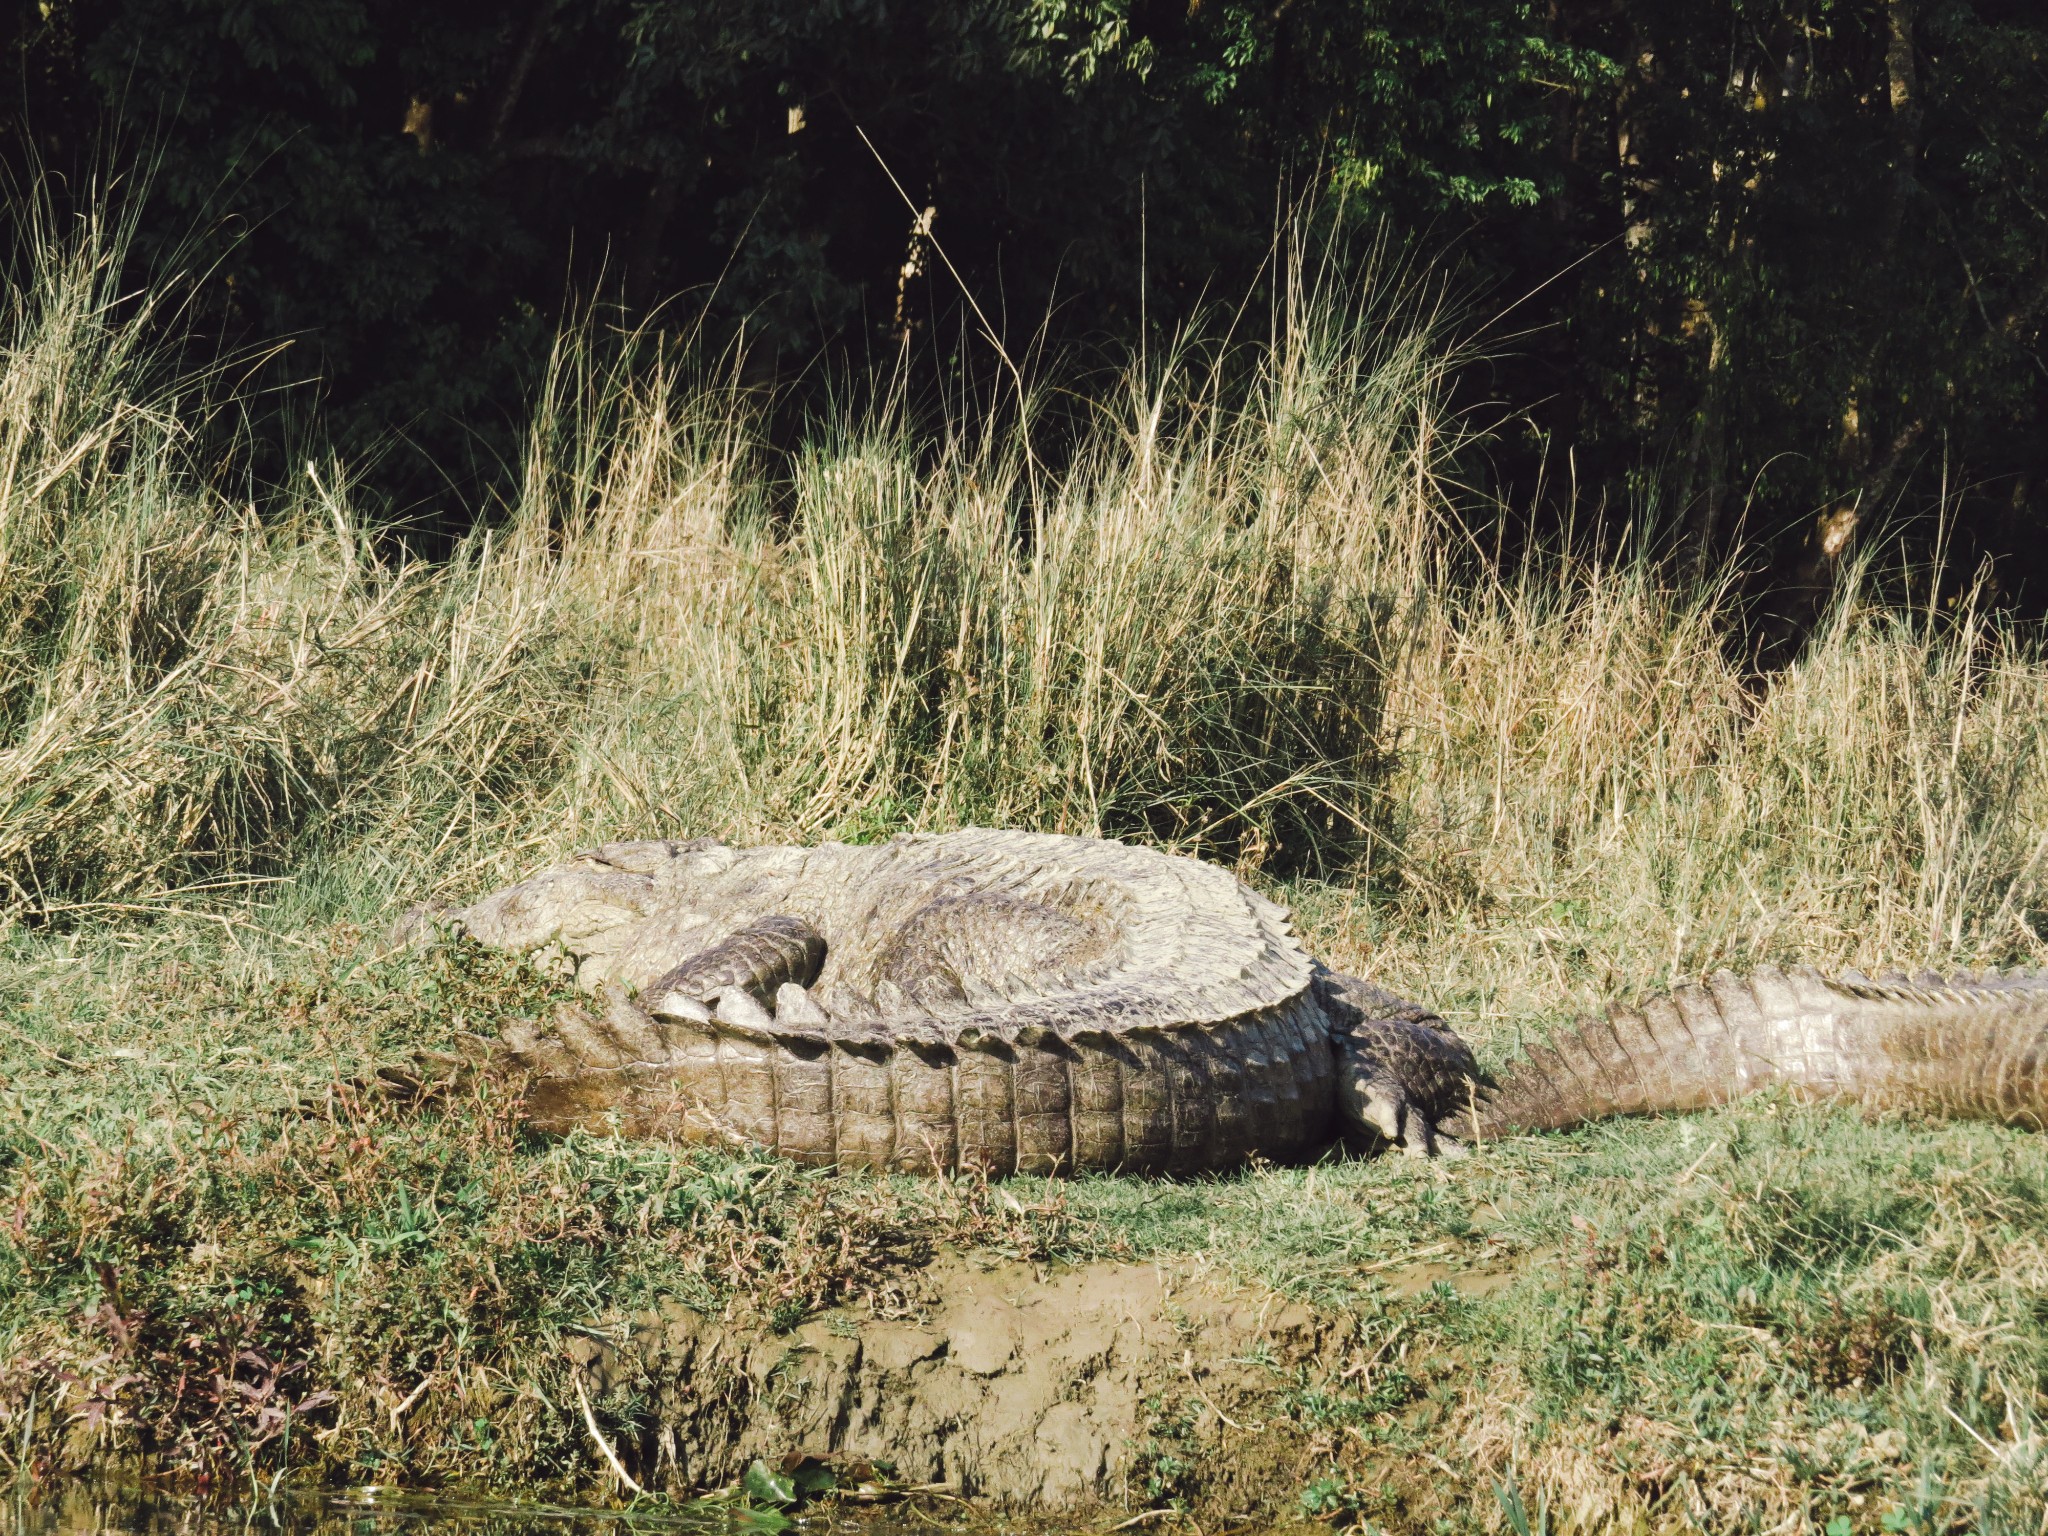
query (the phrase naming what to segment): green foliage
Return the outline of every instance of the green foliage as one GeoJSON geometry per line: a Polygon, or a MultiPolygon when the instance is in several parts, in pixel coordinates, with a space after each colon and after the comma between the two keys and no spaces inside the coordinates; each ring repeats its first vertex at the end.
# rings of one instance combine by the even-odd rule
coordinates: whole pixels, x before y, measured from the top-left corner
{"type": "Polygon", "coordinates": [[[1396,1503],[1386,1488],[1361,1488],[1343,1475],[1325,1471],[1304,1484],[1299,1499],[1299,1508],[1303,1514],[1373,1536],[1380,1528],[1369,1519],[1374,1514],[1388,1512],[1396,1503]]]}
{"type": "Polygon", "coordinates": [[[1512,1482],[1494,1482],[1493,1491],[1512,1536],[1549,1536],[1548,1510],[1540,1508],[1535,1520],[1531,1521],[1525,1502],[1518,1486],[1512,1482]]]}
{"type": "MultiPolygon", "coordinates": [[[[1662,6],[1561,7],[1565,37],[1613,62],[1598,89],[1575,89],[1559,101],[1571,172],[1556,214],[1617,241],[1597,253],[1569,303],[1573,340],[1592,359],[1552,417],[1556,444],[1597,456],[1637,455],[1657,443],[1679,473],[1666,484],[1700,538],[1774,534],[1787,521],[1833,507],[1869,524],[1916,482],[1924,499],[1937,468],[1983,482],[1961,536],[2010,548],[2034,504],[2043,378],[2041,324],[2048,309],[2048,212],[2041,175],[2048,164],[2048,25],[2031,5],[1844,1],[1796,6],[1773,0],[1687,0],[1662,6]]],[[[1808,581],[1821,558],[1818,533],[1794,568],[1808,581]]]]}
{"type": "Polygon", "coordinates": [[[1147,1398],[1144,1407],[1147,1431],[1133,1452],[1132,1487],[1148,1507],[1181,1507],[1198,1484],[1200,1449],[1194,1437],[1203,1411],[1201,1404],[1187,1397],[1162,1395],[1147,1398]]]}
{"type": "Polygon", "coordinates": [[[15,0],[33,150],[82,189],[96,154],[141,155],[153,195],[139,254],[162,265],[197,232],[209,272],[199,299],[217,330],[239,340],[291,339],[280,377],[321,379],[345,448],[385,444],[378,483],[435,499],[501,479],[518,395],[531,383],[564,302],[606,297],[717,342],[745,336],[754,369],[791,377],[823,346],[856,363],[918,331],[911,364],[942,383],[983,365],[961,336],[992,316],[1015,354],[1042,320],[1056,338],[1164,332],[1212,297],[1274,296],[1276,205],[1454,249],[1520,355],[1493,365],[1517,424],[1483,470],[1532,498],[1577,494],[1633,514],[1653,489],[1683,539],[1716,556],[1737,538],[1779,540],[1781,585],[1822,587],[1833,553],[1810,519],[1831,511],[1866,529],[1900,500],[1917,512],[1944,483],[1963,503],[1951,533],[1971,549],[2018,550],[2040,512],[2048,277],[2048,28],[2023,0],[1691,0],[1620,5],[1526,0],[990,0],[932,8],[858,0],[531,0],[519,7],[324,0],[253,8],[236,0],[15,0]]]}

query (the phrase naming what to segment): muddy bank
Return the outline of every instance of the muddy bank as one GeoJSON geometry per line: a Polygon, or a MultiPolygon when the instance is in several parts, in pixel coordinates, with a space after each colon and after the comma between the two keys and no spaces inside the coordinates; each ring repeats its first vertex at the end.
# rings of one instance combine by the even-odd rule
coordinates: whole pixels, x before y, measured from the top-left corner
{"type": "Polygon", "coordinates": [[[1141,1509],[1179,1498],[1210,1508],[1273,1516],[1296,1513],[1312,1450],[1276,1403],[1339,1372],[1356,1325],[1347,1314],[1319,1314],[1262,1289],[1142,1265],[1104,1263],[1048,1269],[945,1258],[920,1275],[895,1316],[839,1309],[782,1336],[728,1327],[675,1304],[635,1319],[626,1345],[576,1337],[568,1352],[591,1396],[625,1389],[639,1398],[632,1443],[615,1448],[657,1483],[708,1487],[737,1481],[751,1461],[799,1455],[890,1464],[897,1483],[943,1486],[996,1510],[1071,1511],[1099,1507],[1141,1509]]]}

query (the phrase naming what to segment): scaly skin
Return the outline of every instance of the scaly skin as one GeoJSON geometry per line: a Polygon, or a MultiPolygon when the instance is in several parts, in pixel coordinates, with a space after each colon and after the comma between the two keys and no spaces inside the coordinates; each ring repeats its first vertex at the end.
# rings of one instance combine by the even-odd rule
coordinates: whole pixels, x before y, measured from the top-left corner
{"type": "Polygon", "coordinates": [[[766,1006],[784,984],[806,989],[818,977],[827,947],[819,932],[798,918],[771,916],[754,921],[702,952],[687,958],[643,989],[639,1000],[649,1010],[661,1013],[664,1001],[676,997],[699,1002],[716,999],[734,987],[766,1006]]]}
{"type": "Polygon", "coordinates": [[[2048,1122],[2048,977],[2021,975],[1827,980],[1811,970],[1729,975],[1584,1022],[1486,1081],[1463,1041],[1429,1010],[1313,964],[1275,906],[1209,865],[1103,840],[969,830],[863,847],[732,849],[708,842],[610,844],[451,914],[450,925],[487,944],[539,954],[607,995],[606,1012],[566,1008],[546,1031],[508,1031],[498,1057],[531,1075],[526,1111],[538,1126],[752,1142],[809,1162],[915,1170],[1195,1172],[1312,1153],[1345,1121],[1417,1155],[1516,1132],[1722,1103],[1770,1083],[1809,1096],[2039,1127],[2048,1122]]]}
{"type": "Polygon", "coordinates": [[[606,1014],[566,1009],[549,1030],[507,1033],[505,1055],[533,1075],[527,1112],[540,1127],[613,1126],[627,1133],[752,1142],[809,1162],[915,1170],[977,1167],[995,1174],[1105,1168],[1183,1174],[1311,1152],[1333,1134],[1336,1066],[1313,966],[1278,909],[1218,868],[1104,840],[974,831],[873,846],[735,850],[707,844],[611,844],[452,914],[449,924],[488,944],[542,955],[610,996],[606,1014]],[[772,1015],[712,955],[759,943],[769,918],[796,919],[824,938],[825,963],[808,991],[780,961],[759,975],[754,992],[777,980],[772,1015]]]}
{"type": "Polygon", "coordinates": [[[1480,1113],[1481,1134],[1562,1127],[1609,1115],[1693,1109],[1723,1103],[1771,1084],[1803,1097],[1997,1122],[2039,1130],[2048,1124],[2048,976],[2014,973],[1828,978],[1813,970],[1762,968],[1745,978],[1730,972],[1583,1023],[1516,1065],[1480,1113]]]}

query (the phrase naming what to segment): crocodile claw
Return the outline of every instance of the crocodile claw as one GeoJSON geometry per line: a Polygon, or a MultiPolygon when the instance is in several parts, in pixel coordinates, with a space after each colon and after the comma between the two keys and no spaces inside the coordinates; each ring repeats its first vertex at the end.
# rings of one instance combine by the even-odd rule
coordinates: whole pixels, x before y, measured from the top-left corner
{"type": "Polygon", "coordinates": [[[1486,1083],[1469,1048],[1437,1016],[1351,977],[1327,974],[1319,978],[1320,991],[1336,1028],[1335,1040],[1339,1054],[1338,1097],[1344,1116],[1380,1144],[1398,1146],[1409,1157],[1462,1157],[1469,1149],[1451,1130],[1462,1126],[1486,1083]]]}

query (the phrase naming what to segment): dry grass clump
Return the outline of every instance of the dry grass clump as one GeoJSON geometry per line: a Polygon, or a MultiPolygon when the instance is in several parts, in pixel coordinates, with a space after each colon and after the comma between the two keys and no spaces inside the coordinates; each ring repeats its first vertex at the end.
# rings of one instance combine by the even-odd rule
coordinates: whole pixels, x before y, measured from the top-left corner
{"type": "Polygon", "coordinates": [[[1670,584],[1654,566],[1563,562],[1488,575],[1417,622],[1385,704],[1395,764],[1384,785],[1391,837],[1372,856],[1370,884],[1300,892],[1304,916],[1327,951],[1483,1023],[1584,1010],[1725,966],[1741,969],[1766,961],[1949,967],[2048,961],[2048,666],[2034,637],[1989,614],[1970,596],[1941,612],[1885,604],[1865,568],[1797,666],[1759,683],[1736,660],[1725,599],[1670,584]]]}
{"type": "Polygon", "coordinates": [[[654,349],[565,343],[539,400],[521,487],[501,516],[444,563],[413,562],[364,531],[342,470],[316,468],[259,515],[196,473],[173,391],[144,343],[155,318],[113,292],[119,233],[87,226],[10,292],[0,386],[0,901],[14,915],[80,917],[178,903],[191,888],[287,878],[317,907],[360,913],[435,884],[470,890],[595,838],[683,831],[806,838],[975,822],[1140,836],[1266,868],[1357,876],[1382,914],[1339,943],[1404,981],[1427,953],[1430,996],[1481,1010],[1528,982],[1545,1009],[1715,965],[1790,954],[1863,962],[2036,956],[2048,849],[2048,669],[2037,644],[1971,601],[1939,612],[1888,605],[1855,582],[1800,664],[1762,686],[1740,668],[1726,594],[1690,587],[1653,562],[1532,554],[1510,566],[1465,546],[1438,479],[1457,442],[1439,414],[1445,350],[1398,302],[1351,307],[1304,295],[1274,349],[1185,350],[1130,377],[1054,470],[1011,416],[920,425],[886,408],[822,424],[786,459],[761,446],[756,401],[654,349]]]}
{"type": "Polygon", "coordinates": [[[194,885],[267,878],[317,861],[358,900],[383,865],[474,882],[578,838],[694,826],[803,837],[969,820],[1135,833],[1254,857],[1339,858],[1370,819],[1393,594],[1420,581],[1421,533],[1437,515],[1432,414],[1441,370],[1420,331],[1370,340],[1339,326],[1243,370],[1187,353],[1144,379],[1049,473],[1023,431],[924,430],[889,414],[822,427],[783,468],[755,442],[756,403],[632,346],[603,366],[589,343],[565,344],[541,398],[522,487],[494,525],[433,567],[379,549],[352,509],[342,471],[316,469],[260,515],[199,478],[141,340],[154,318],[113,298],[119,243],[88,225],[44,272],[10,294],[0,439],[12,446],[0,507],[12,554],[0,567],[0,602],[16,628],[0,659],[0,853],[10,911],[40,916],[162,903],[194,885]]]}
{"type": "Polygon", "coordinates": [[[307,467],[303,493],[265,516],[206,481],[193,459],[192,418],[205,414],[211,379],[170,377],[150,342],[164,320],[155,302],[120,291],[121,230],[93,222],[31,251],[0,312],[0,915],[81,918],[160,909],[181,896],[280,877],[328,827],[360,827],[403,806],[422,778],[433,780],[444,821],[544,769],[566,683],[549,657],[551,591],[483,539],[435,571],[380,561],[348,503],[340,473],[307,467]]]}
{"type": "MultiPolygon", "coordinates": [[[[1355,836],[1368,794],[1381,681],[1383,523],[1328,495],[1292,495],[1272,477],[1309,477],[1310,430],[1280,465],[1258,445],[1295,380],[1275,375],[1249,411],[1168,397],[1183,381],[1177,371],[1156,385],[1137,428],[1108,419],[1056,478],[1035,462],[1024,439],[946,433],[929,443],[899,418],[824,428],[792,459],[780,507],[762,494],[770,466],[734,453],[708,467],[674,413],[701,401],[659,368],[581,389],[574,440],[603,443],[602,461],[564,478],[535,477],[514,519],[550,529],[563,587],[614,627],[614,641],[584,648],[624,659],[593,679],[599,700],[572,739],[569,773],[534,785],[524,817],[586,837],[612,825],[710,825],[800,837],[976,820],[1071,831],[1114,829],[1211,846],[1326,851],[1355,836]],[[1170,437],[1159,420],[1171,410],[1183,420],[1170,437]]],[[[1382,452],[1414,455],[1432,380],[1418,378],[1382,452]]],[[[1354,429],[1334,416],[1316,429],[1338,439],[1354,429]]],[[[745,402],[727,399],[728,420],[744,425],[745,402]]],[[[1371,364],[1406,374],[1408,358],[1371,364]]]]}

